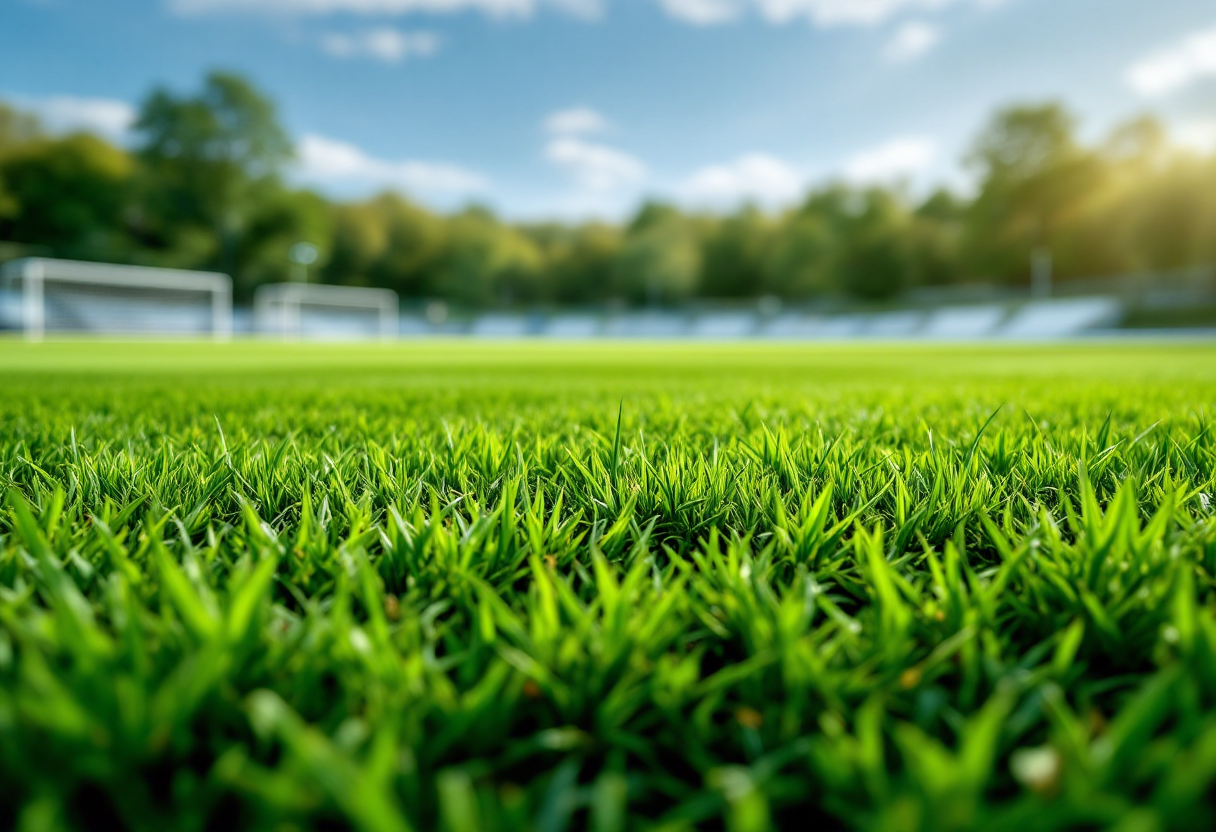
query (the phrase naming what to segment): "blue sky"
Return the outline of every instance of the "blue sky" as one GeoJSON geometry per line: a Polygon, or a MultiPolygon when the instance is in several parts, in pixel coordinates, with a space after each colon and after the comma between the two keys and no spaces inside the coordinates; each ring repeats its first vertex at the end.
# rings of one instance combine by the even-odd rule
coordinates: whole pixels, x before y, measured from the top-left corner
{"type": "Polygon", "coordinates": [[[1210,0],[0,0],[0,97],[41,113],[53,128],[89,125],[120,139],[136,105],[155,84],[189,91],[211,67],[240,71],[275,98],[299,149],[292,177],[337,197],[355,197],[393,186],[438,209],[476,200],[515,218],[622,216],[650,195],[692,206],[725,209],[747,200],[774,207],[796,200],[809,184],[829,180],[902,182],[916,192],[943,181],[965,188],[968,176],[959,162],[972,138],[996,107],[1016,101],[1063,100],[1081,117],[1083,135],[1095,139],[1120,120],[1147,111],[1167,119],[1180,143],[1216,148],[1216,5],[1210,0]]]}

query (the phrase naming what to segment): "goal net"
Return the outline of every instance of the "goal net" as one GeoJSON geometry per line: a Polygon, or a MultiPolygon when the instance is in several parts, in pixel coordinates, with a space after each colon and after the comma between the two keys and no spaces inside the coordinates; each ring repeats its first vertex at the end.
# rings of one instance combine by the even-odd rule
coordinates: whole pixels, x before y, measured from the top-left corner
{"type": "Polygon", "coordinates": [[[390,339],[398,336],[398,296],[393,290],[303,283],[265,284],[256,290],[254,302],[254,325],[257,332],[291,338],[352,339],[371,338],[390,339]]]}
{"type": "Polygon", "coordinates": [[[0,266],[0,285],[14,302],[16,320],[28,338],[39,339],[46,333],[84,333],[174,335],[209,335],[220,340],[230,337],[232,330],[232,281],[226,274],[40,258],[22,258],[0,266]]]}

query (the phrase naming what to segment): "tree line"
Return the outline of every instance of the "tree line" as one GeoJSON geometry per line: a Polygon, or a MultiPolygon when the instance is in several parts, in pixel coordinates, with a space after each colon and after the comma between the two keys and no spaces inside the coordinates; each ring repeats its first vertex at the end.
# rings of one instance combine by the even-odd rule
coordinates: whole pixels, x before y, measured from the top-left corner
{"type": "Polygon", "coordinates": [[[1119,126],[1098,143],[1081,142],[1072,113],[1056,102],[999,110],[976,138],[966,159],[977,186],[967,197],[944,188],[918,200],[904,188],[827,183],[810,190],[801,204],[777,213],[746,205],[727,215],[691,212],[661,201],[646,202],[625,223],[512,223],[477,205],[439,215],[393,191],[359,201],[336,201],[291,185],[284,176],[294,151],[271,100],[240,76],[216,71],[192,95],[157,89],[142,103],[129,149],[84,132],[51,136],[33,115],[0,104],[0,238],[6,252],[223,271],[234,276],[238,297],[248,297],[259,284],[292,279],[288,250],[300,240],[312,243],[320,254],[310,278],[328,283],[389,287],[408,299],[439,299],[470,308],[548,304],[669,304],[693,299],[822,298],[883,299],[915,287],[973,283],[1023,285],[1029,282],[1033,251],[1050,251],[1057,280],[1134,271],[1166,270],[1216,262],[1216,155],[1174,147],[1160,122],[1145,116],[1119,126]]]}

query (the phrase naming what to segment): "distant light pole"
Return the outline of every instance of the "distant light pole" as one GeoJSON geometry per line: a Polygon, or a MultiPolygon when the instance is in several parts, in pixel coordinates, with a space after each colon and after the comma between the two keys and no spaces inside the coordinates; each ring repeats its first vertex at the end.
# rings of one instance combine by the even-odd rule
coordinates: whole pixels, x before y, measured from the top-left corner
{"type": "Polygon", "coordinates": [[[318,251],[315,246],[307,242],[299,242],[291,246],[289,253],[289,258],[294,265],[293,272],[293,278],[294,282],[308,283],[308,266],[316,262],[318,258],[318,251]]]}
{"type": "Polygon", "coordinates": [[[1045,247],[1038,247],[1032,251],[1031,261],[1032,295],[1037,298],[1046,298],[1051,296],[1052,290],[1052,279],[1053,261],[1051,251],[1045,247]]]}

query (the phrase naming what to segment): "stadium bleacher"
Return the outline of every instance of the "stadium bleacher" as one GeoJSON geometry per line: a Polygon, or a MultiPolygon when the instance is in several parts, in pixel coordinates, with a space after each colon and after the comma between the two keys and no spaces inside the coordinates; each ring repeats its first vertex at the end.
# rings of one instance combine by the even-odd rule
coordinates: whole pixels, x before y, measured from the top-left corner
{"type": "Polygon", "coordinates": [[[601,317],[590,314],[558,314],[549,318],[541,330],[541,334],[546,337],[562,339],[578,339],[593,338],[601,334],[604,322],[601,317]]]}
{"type": "Polygon", "coordinates": [[[905,338],[914,336],[925,321],[925,313],[918,311],[897,311],[876,314],[870,317],[861,333],[866,337],[879,338],[905,338]]]}
{"type": "Polygon", "coordinates": [[[1067,338],[1117,324],[1122,307],[1118,299],[1101,297],[1045,300],[1021,303],[955,305],[935,308],[893,310],[869,313],[814,314],[792,310],[769,315],[752,310],[679,313],[674,311],[639,311],[604,314],[589,312],[556,313],[549,316],[487,312],[459,324],[435,325],[418,316],[402,317],[401,332],[404,337],[463,333],[482,338],[516,338],[533,336],[560,339],[666,339],[739,340],[751,338],[797,340],[907,339],[916,340],[1023,339],[1067,338]]]}
{"type": "Polygon", "coordinates": [[[1052,339],[1072,336],[1101,327],[1110,326],[1118,322],[1122,309],[1121,305],[1115,298],[1093,297],[1030,302],[1020,307],[997,334],[1002,338],[1023,339],[1052,339]]]}
{"type": "Polygon", "coordinates": [[[757,313],[750,311],[722,312],[704,314],[695,318],[689,328],[688,335],[693,338],[708,339],[721,339],[728,340],[746,338],[754,334],[759,326],[759,317],[757,313]]]}
{"type": "Polygon", "coordinates": [[[532,334],[529,318],[523,315],[501,314],[485,314],[475,318],[469,330],[469,334],[475,337],[486,338],[515,338],[522,337],[532,334]]]}
{"type": "Polygon", "coordinates": [[[845,315],[825,316],[818,320],[810,337],[818,339],[830,339],[851,338],[860,335],[867,321],[867,316],[858,314],[843,314],[845,315]]]}
{"type": "Polygon", "coordinates": [[[688,332],[688,319],[680,314],[665,312],[639,312],[619,314],[607,319],[602,333],[607,337],[626,338],[647,338],[662,339],[684,337],[688,332]]]}
{"type": "Polygon", "coordinates": [[[785,340],[799,340],[813,337],[819,321],[817,317],[795,312],[785,312],[776,315],[760,323],[756,331],[757,337],[785,340]]]}
{"type": "Polygon", "coordinates": [[[998,305],[961,306],[943,307],[931,312],[919,333],[921,337],[934,340],[977,339],[992,336],[1008,314],[1006,307],[998,305]]]}

